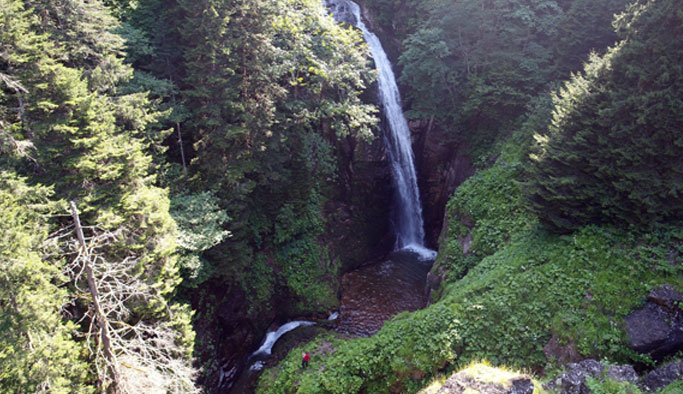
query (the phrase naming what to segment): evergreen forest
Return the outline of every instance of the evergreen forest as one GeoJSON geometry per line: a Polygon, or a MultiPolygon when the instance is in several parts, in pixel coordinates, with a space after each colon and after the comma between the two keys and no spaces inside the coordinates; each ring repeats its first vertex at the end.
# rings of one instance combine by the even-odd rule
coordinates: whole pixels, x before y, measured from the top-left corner
{"type": "Polygon", "coordinates": [[[428,247],[438,252],[425,281],[425,308],[393,315],[375,335],[357,337],[336,331],[329,314],[344,311],[345,274],[387,258],[394,246],[393,217],[396,201],[386,146],[387,120],[378,97],[378,71],[360,29],[350,23],[335,21],[327,7],[333,0],[0,0],[0,393],[435,393],[455,373],[502,375],[519,372],[533,380],[533,394],[574,392],[550,384],[574,363],[590,359],[609,365],[632,365],[640,380],[619,382],[605,372],[587,379],[580,393],[683,393],[683,1],[675,0],[357,0],[366,26],[378,35],[394,68],[411,134],[428,247]],[[639,311],[655,308],[656,292],[666,293],[663,339],[651,347],[637,345],[631,323],[639,311]],[[262,371],[249,373],[250,358],[267,333],[294,319],[316,322],[282,337],[262,371]],[[655,387],[642,382],[651,371],[667,369],[679,375],[655,387]],[[301,353],[310,353],[310,367],[302,368],[301,353]]]}

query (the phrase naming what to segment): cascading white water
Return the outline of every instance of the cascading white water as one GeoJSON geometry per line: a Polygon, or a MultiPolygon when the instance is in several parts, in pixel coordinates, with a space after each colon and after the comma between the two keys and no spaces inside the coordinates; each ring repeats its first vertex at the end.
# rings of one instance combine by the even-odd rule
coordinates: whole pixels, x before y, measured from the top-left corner
{"type": "Polygon", "coordinates": [[[301,326],[310,326],[315,324],[314,322],[306,321],[293,321],[283,325],[276,330],[267,333],[263,343],[250,357],[250,359],[257,358],[248,370],[253,371],[259,371],[265,366],[265,361],[271,354],[272,348],[280,337],[286,333],[295,329],[301,326]]]}
{"type": "Polygon", "coordinates": [[[306,321],[293,321],[283,325],[276,330],[267,333],[263,343],[258,350],[253,353],[252,356],[259,355],[259,354],[270,355],[274,345],[281,336],[290,331],[291,331],[300,326],[307,326],[314,325],[314,322],[306,321]]]}
{"type": "Polygon", "coordinates": [[[361,30],[370,50],[378,71],[378,81],[381,105],[389,125],[389,133],[385,133],[385,139],[389,154],[390,162],[397,196],[395,229],[397,238],[396,249],[408,249],[418,253],[423,258],[429,259],[434,257],[437,252],[427,249],[424,245],[424,228],[420,199],[409,128],[401,107],[400,95],[391,65],[378,37],[364,26],[360,13],[360,7],[351,0],[325,0],[325,5],[331,12],[335,20],[352,24],[361,30]]]}

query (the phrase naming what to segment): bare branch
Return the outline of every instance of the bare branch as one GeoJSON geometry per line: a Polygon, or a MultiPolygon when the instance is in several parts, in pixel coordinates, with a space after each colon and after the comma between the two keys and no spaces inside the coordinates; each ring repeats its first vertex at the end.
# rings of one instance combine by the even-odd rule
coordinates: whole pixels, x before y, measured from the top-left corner
{"type": "Polygon", "coordinates": [[[183,348],[178,338],[178,334],[170,322],[173,316],[170,307],[166,309],[165,320],[161,321],[156,318],[142,319],[134,310],[152,303],[166,304],[156,288],[145,281],[139,268],[140,257],[131,252],[123,256],[118,248],[117,258],[110,260],[111,245],[121,243],[130,237],[132,230],[123,227],[111,232],[97,226],[81,226],[76,207],[72,201],[71,206],[74,223],[52,234],[50,238],[50,249],[54,250],[56,244],[68,262],[64,270],[75,290],[69,303],[75,305],[76,299],[86,300],[89,307],[79,319],[80,326],[88,326],[83,334],[103,391],[107,389],[120,393],[162,392],[167,393],[199,393],[194,384],[196,372],[185,358],[183,348]]]}

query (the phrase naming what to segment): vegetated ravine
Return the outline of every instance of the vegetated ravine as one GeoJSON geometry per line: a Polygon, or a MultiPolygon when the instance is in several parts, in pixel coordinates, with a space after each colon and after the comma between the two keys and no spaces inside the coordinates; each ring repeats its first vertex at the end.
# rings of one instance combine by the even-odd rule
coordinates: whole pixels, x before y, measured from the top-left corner
{"type": "MultiPolygon", "coordinates": [[[[362,21],[360,7],[354,2],[347,0],[323,0],[336,21],[350,24],[361,30],[368,45],[378,73],[379,104],[386,121],[383,138],[388,155],[394,187],[394,197],[392,227],[395,237],[394,251],[383,260],[370,262],[359,269],[346,273],[342,279],[340,310],[329,318],[335,321],[333,329],[338,332],[353,336],[370,336],[380,330],[385,321],[402,311],[412,311],[425,307],[427,300],[425,289],[426,276],[436,256],[436,251],[425,247],[425,231],[409,127],[401,107],[400,95],[391,64],[377,36],[369,30],[362,21]]],[[[272,348],[281,336],[300,327],[315,324],[308,321],[291,321],[267,333],[259,348],[249,356],[249,368],[235,383],[221,380],[221,388],[242,392],[252,384],[270,356],[272,348]]]]}
{"type": "Polygon", "coordinates": [[[395,193],[393,228],[396,236],[395,251],[386,261],[349,273],[343,278],[341,304],[338,330],[353,335],[371,335],[378,331],[386,319],[403,310],[414,310],[423,307],[426,301],[424,297],[424,281],[436,253],[424,246],[424,226],[409,128],[401,107],[400,95],[391,65],[378,37],[367,28],[362,20],[359,6],[350,0],[327,0],[325,4],[337,21],[349,23],[360,29],[369,47],[378,72],[379,99],[387,125],[383,135],[390,162],[395,193]]]}

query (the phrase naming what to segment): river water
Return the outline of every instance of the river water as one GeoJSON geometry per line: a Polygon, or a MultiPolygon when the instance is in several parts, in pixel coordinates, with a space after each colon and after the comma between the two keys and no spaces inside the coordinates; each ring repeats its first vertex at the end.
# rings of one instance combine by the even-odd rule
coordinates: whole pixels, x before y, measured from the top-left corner
{"type": "Polygon", "coordinates": [[[385,321],[400,312],[417,310],[426,306],[427,298],[425,291],[426,276],[431,266],[433,261],[423,259],[420,254],[407,250],[402,250],[391,253],[386,260],[379,263],[370,265],[345,274],[342,279],[341,300],[338,322],[335,331],[354,336],[370,336],[377,332],[383,325],[385,321]]]}

